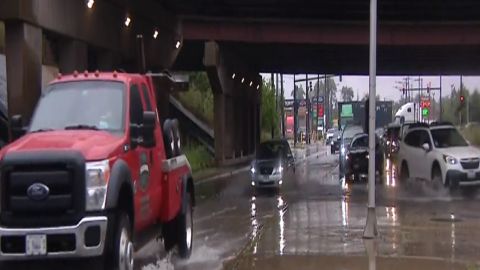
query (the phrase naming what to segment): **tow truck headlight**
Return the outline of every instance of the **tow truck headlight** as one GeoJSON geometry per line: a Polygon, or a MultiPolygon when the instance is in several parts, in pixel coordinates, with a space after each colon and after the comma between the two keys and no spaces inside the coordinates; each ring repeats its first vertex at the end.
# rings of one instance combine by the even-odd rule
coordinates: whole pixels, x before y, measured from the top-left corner
{"type": "Polygon", "coordinates": [[[256,170],[254,166],[252,165],[251,169],[250,170],[252,174],[255,174],[256,172],[256,170]]]}
{"type": "Polygon", "coordinates": [[[451,156],[447,155],[443,155],[443,157],[446,163],[451,164],[449,165],[453,165],[457,164],[458,160],[457,162],[457,159],[451,156]]]}
{"type": "Polygon", "coordinates": [[[109,161],[104,159],[104,161],[94,162],[90,162],[86,164],[86,211],[94,211],[103,210],[105,207],[106,198],[108,182],[110,174],[109,161]]]}

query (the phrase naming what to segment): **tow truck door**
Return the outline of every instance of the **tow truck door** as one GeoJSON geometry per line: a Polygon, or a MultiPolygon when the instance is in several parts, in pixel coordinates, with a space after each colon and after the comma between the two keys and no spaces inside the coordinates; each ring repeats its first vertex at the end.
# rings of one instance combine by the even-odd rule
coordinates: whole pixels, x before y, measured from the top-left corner
{"type": "MultiPolygon", "coordinates": [[[[135,166],[132,169],[132,175],[134,180],[135,190],[135,226],[136,230],[141,230],[153,222],[152,199],[149,191],[152,185],[152,175],[151,177],[152,165],[150,151],[151,150],[141,145],[137,145],[133,151],[133,158],[135,166]]],[[[132,79],[130,87],[130,99],[129,97],[130,105],[129,104],[130,112],[130,124],[137,125],[141,125],[143,118],[143,112],[145,109],[140,88],[140,83],[138,79],[132,79]]],[[[130,128],[130,132],[141,132],[140,130],[136,131],[130,128]]]]}
{"type": "Polygon", "coordinates": [[[140,85],[143,101],[145,111],[152,111],[157,113],[157,119],[155,129],[154,128],[155,145],[149,148],[145,149],[147,151],[149,163],[149,173],[150,179],[148,189],[148,194],[150,201],[150,210],[152,213],[151,218],[154,220],[158,220],[161,206],[162,195],[162,176],[161,163],[164,158],[163,140],[160,125],[158,119],[158,115],[154,101],[155,97],[151,95],[152,93],[149,89],[146,82],[142,81],[140,85]]]}

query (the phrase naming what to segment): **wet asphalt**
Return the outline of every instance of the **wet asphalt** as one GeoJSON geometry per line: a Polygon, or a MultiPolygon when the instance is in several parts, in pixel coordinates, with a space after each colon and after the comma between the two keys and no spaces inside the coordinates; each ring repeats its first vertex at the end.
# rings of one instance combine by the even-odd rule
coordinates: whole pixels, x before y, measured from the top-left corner
{"type": "MultiPolygon", "coordinates": [[[[331,155],[327,146],[312,146],[306,150],[295,150],[299,162],[296,173],[290,174],[279,193],[273,191],[255,192],[250,185],[248,172],[210,184],[217,187],[215,194],[210,196],[197,194],[205,197],[196,210],[194,248],[191,259],[187,261],[181,261],[171,254],[161,258],[152,264],[138,265],[139,269],[356,269],[479,269],[480,261],[480,197],[477,193],[464,190],[453,192],[443,189],[438,190],[421,180],[410,180],[406,183],[399,183],[394,164],[386,161],[386,171],[381,183],[376,187],[378,239],[365,241],[362,236],[366,220],[367,184],[363,182],[347,185],[338,178],[338,155],[331,155]]],[[[137,258],[142,257],[142,251],[137,254],[137,258]]]]}
{"type": "MultiPolygon", "coordinates": [[[[386,161],[386,170],[382,183],[376,186],[378,237],[374,240],[364,240],[362,236],[366,220],[367,186],[365,182],[346,184],[338,177],[338,155],[331,155],[327,146],[313,145],[302,149],[297,149],[293,152],[297,159],[297,171],[289,173],[278,192],[274,190],[256,191],[250,185],[250,174],[248,170],[230,177],[206,182],[196,187],[198,203],[194,215],[194,247],[190,260],[179,260],[174,251],[167,254],[163,249],[161,240],[153,240],[136,252],[135,270],[208,269],[380,269],[480,269],[480,192],[466,190],[450,191],[431,187],[428,182],[420,180],[410,180],[406,183],[399,183],[394,164],[386,161]]],[[[88,265],[82,267],[66,263],[60,269],[89,269],[88,265]]]]}

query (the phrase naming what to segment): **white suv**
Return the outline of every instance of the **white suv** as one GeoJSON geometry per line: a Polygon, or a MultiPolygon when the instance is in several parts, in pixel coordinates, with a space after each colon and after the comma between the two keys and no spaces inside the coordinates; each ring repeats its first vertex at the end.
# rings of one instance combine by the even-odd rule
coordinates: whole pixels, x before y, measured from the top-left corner
{"type": "Polygon", "coordinates": [[[454,126],[450,124],[444,124],[438,123],[429,126],[425,124],[413,124],[411,125],[400,143],[400,148],[398,158],[398,167],[400,174],[400,179],[405,180],[410,177],[414,178],[431,179],[435,185],[442,184],[451,188],[470,185],[480,185],[480,150],[474,147],[470,146],[454,126]]]}

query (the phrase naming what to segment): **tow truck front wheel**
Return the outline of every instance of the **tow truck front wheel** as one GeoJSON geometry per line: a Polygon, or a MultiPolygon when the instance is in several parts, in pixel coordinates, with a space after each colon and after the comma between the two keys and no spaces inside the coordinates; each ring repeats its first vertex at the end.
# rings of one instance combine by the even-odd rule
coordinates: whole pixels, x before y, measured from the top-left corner
{"type": "Polygon", "coordinates": [[[185,202],[184,213],[180,214],[179,223],[180,227],[179,229],[178,242],[179,256],[182,258],[189,258],[191,254],[192,249],[193,235],[193,210],[191,200],[191,196],[189,193],[186,195],[185,202]]]}
{"type": "Polygon", "coordinates": [[[192,249],[193,235],[193,210],[191,198],[191,194],[187,193],[183,203],[182,210],[173,220],[165,224],[163,228],[163,233],[165,249],[168,251],[172,249],[176,245],[178,248],[178,253],[180,257],[185,259],[190,257],[192,249]]]}
{"type": "Polygon", "coordinates": [[[109,255],[106,259],[108,262],[107,269],[112,270],[134,270],[134,250],[130,222],[128,216],[122,212],[118,217],[115,234],[111,241],[114,241],[111,244],[112,249],[109,255]]]}

